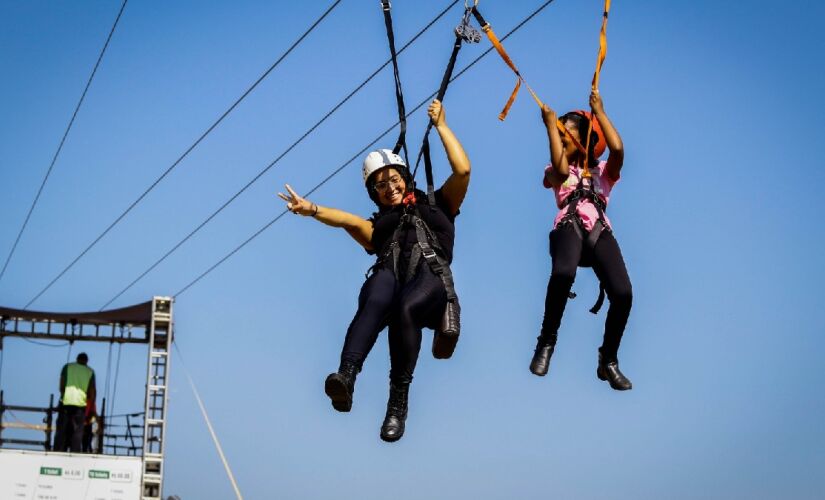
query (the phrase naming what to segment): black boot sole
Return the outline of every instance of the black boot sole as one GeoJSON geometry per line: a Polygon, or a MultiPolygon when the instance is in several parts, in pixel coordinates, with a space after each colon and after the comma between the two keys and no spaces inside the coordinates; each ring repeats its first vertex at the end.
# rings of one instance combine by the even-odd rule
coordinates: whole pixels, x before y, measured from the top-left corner
{"type": "Polygon", "coordinates": [[[531,373],[537,376],[542,377],[546,376],[549,370],[549,366],[548,369],[539,370],[535,367],[532,361],[529,368],[531,373]]]}
{"type": "Polygon", "coordinates": [[[328,376],[325,382],[325,392],[330,399],[334,409],[340,412],[350,412],[352,407],[352,397],[345,383],[339,377],[337,373],[335,373],[328,376]]]}
{"type": "Polygon", "coordinates": [[[435,333],[432,346],[432,353],[435,359],[448,359],[452,357],[459,339],[459,335],[453,335],[451,336],[443,334],[435,333]]]}
{"type": "Polygon", "coordinates": [[[597,368],[596,374],[598,379],[603,381],[607,381],[612,389],[619,391],[632,390],[632,382],[627,387],[618,385],[615,385],[613,381],[608,379],[602,372],[601,368],[597,368]]]}
{"type": "Polygon", "coordinates": [[[538,351],[536,351],[531,361],[529,368],[531,373],[537,376],[542,377],[546,376],[549,371],[550,363],[550,359],[553,353],[551,352],[550,356],[548,357],[548,361],[544,367],[540,369],[537,365],[540,363],[536,359],[544,357],[539,355],[538,351]]]}
{"type": "Polygon", "coordinates": [[[404,434],[404,430],[401,433],[395,436],[385,436],[384,432],[381,432],[380,437],[382,441],[390,443],[396,442],[402,438],[404,434]]]}

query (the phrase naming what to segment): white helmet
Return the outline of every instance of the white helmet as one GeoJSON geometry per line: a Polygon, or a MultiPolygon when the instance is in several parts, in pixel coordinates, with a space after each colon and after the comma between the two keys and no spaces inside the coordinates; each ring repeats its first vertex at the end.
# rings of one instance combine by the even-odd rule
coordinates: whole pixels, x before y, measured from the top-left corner
{"type": "Polygon", "coordinates": [[[368,178],[379,169],[390,166],[398,166],[406,168],[407,166],[402,157],[389,149],[379,149],[368,154],[364,161],[362,170],[363,180],[365,184],[368,178]]]}

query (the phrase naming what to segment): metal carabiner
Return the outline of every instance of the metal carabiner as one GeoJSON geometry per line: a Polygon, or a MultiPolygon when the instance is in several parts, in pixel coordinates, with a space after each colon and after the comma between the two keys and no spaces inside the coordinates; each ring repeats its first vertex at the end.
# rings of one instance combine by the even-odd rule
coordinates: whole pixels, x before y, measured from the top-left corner
{"type": "Polygon", "coordinates": [[[472,11],[473,7],[467,5],[467,0],[465,0],[465,12],[461,22],[455,29],[456,36],[468,43],[478,43],[481,39],[481,33],[472,26],[471,21],[472,11]]]}

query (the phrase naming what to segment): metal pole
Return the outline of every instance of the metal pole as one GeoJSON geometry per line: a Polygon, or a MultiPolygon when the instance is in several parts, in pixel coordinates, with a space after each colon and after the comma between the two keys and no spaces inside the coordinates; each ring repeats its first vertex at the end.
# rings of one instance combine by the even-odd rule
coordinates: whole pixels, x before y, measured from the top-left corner
{"type": "Polygon", "coordinates": [[[5,410],[4,399],[4,393],[1,389],[0,392],[0,447],[2,447],[3,442],[2,438],[3,424],[2,426],[3,419],[3,415],[5,410]]]}
{"type": "Polygon", "coordinates": [[[98,432],[97,441],[98,453],[103,454],[105,453],[104,446],[104,439],[106,412],[106,398],[103,398],[102,403],[102,410],[98,420],[98,432]]]}
{"type": "Polygon", "coordinates": [[[45,451],[52,451],[52,439],[51,432],[53,419],[54,401],[54,395],[50,393],[50,399],[49,406],[46,413],[46,428],[45,432],[46,434],[45,451]]]}

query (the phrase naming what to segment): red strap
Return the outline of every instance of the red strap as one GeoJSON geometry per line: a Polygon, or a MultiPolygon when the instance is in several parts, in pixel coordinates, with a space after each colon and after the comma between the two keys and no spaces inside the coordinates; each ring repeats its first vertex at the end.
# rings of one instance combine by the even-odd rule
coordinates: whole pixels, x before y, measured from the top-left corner
{"type": "Polygon", "coordinates": [[[403,205],[413,205],[417,202],[415,194],[412,190],[410,192],[406,194],[402,201],[403,205]]]}

